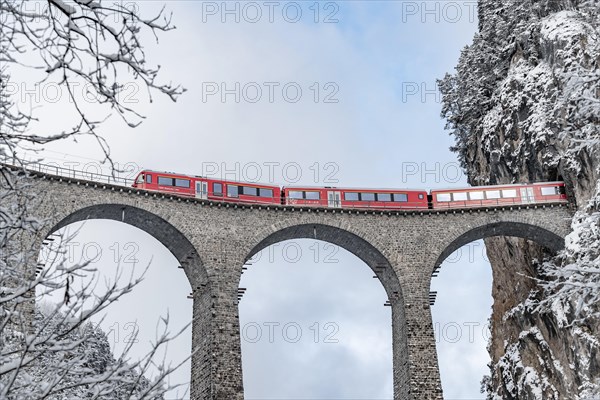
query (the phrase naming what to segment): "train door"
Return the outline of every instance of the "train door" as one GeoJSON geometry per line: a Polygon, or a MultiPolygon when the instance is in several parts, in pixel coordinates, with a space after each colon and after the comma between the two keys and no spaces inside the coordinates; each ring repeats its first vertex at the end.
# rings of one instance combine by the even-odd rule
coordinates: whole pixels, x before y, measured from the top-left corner
{"type": "Polygon", "coordinates": [[[328,207],[332,207],[337,208],[341,207],[341,192],[337,191],[329,191],[327,192],[328,198],[328,207]]]}
{"type": "Polygon", "coordinates": [[[196,184],[195,197],[198,198],[203,199],[207,199],[208,191],[208,183],[205,181],[196,181],[195,184],[196,184]]]}
{"type": "Polygon", "coordinates": [[[525,187],[520,189],[521,199],[522,203],[533,203],[535,200],[533,187],[525,187]]]}

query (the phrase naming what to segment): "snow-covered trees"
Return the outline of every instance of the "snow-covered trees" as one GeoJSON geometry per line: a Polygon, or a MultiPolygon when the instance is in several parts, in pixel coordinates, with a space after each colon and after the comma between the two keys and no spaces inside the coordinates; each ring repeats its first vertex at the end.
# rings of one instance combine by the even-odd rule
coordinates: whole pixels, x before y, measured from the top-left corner
{"type": "Polygon", "coordinates": [[[164,385],[166,376],[177,366],[164,366],[153,356],[175,336],[168,333],[168,318],[162,319],[152,352],[141,360],[128,360],[126,351],[117,361],[110,356],[103,333],[87,324],[93,317],[133,289],[140,279],[135,279],[122,286],[111,284],[100,297],[88,287],[72,288],[73,276],[94,274],[95,270],[85,263],[69,267],[59,260],[51,270],[42,269],[36,273],[40,243],[49,228],[44,220],[36,217],[37,199],[26,173],[27,163],[19,159],[19,149],[89,134],[96,139],[109,163],[109,147],[96,129],[109,113],[116,113],[130,126],[136,126],[143,117],[126,103],[121,95],[126,81],[135,81],[146,87],[149,93],[158,92],[174,99],[183,92],[182,87],[157,83],[158,69],[147,66],[142,45],[145,36],[174,28],[163,12],[149,19],[143,18],[137,8],[131,9],[119,2],[47,0],[41,2],[0,0],[0,158],[10,157],[13,167],[0,163],[0,398],[12,399],[65,398],[113,399],[130,398],[160,398],[169,388],[164,385]],[[41,82],[51,80],[67,92],[72,114],[64,115],[65,125],[55,132],[32,130],[31,123],[36,120],[37,103],[24,109],[15,98],[11,76],[17,71],[36,70],[41,82]],[[62,302],[41,312],[33,313],[36,289],[42,293],[62,292],[62,302]],[[72,89],[85,87],[85,101],[72,89]],[[143,374],[153,368],[153,378],[145,379],[143,374]]]}
{"type": "Polygon", "coordinates": [[[82,323],[78,320],[71,320],[61,313],[56,313],[54,307],[47,308],[41,307],[35,311],[34,325],[41,328],[35,332],[39,344],[33,345],[30,354],[33,359],[25,364],[20,358],[23,354],[21,350],[23,336],[20,331],[5,329],[3,333],[3,373],[0,386],[4,388],[10,386],[11,390],[7,392],[6,398],[17,398],[26,400],[44,398],[55,400],[67,398],[86,399],[98,398],[103,399],[162,399],[164,390],[161,380],[148,380],[141,373],[145,360],[128,363],[124,358],[114,359],[106,334],[96,326],[90,323],[82,323]],[[19,364],[22,370],[17,374],[13,374],[9,367],[19,364]],[[6,362],[11,351],[15,362],[6,362]]]}

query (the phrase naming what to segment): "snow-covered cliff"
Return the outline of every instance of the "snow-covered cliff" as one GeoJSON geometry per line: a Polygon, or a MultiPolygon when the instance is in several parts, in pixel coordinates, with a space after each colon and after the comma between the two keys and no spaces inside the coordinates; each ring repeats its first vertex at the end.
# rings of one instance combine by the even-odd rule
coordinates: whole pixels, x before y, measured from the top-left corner
{"type": "Polygon", "coordinates": [[[567,239],[567,250],[553,259],[536,245],[516,238],[497,238],[485,240],[493,272],[492,338],[488,348],[491,356],[490,375],[482,381],[489,398],[508,399],[540,399],[589,398],[597,396],[600,371],[598,301],[600,297],[600,63],[600,2],[596,0],[556,0],[513,2],[479,0],[479,30],[472,43],[463,50],[455,74],[449,75],[439,82],[443,97],[443,114],[456,141],[456,151],[472,185],[555,180],[564,180],[568,186],[570,198],[579,207],[573,222],[574,232],[567,239]]]}

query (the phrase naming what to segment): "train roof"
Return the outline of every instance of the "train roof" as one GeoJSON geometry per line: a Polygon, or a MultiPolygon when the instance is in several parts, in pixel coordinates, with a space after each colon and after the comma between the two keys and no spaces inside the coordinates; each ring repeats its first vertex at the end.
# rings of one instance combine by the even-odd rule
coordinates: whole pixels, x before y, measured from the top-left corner
{"type": "Polygon", "coordinates": [[[172,175],[177,176],[181,176],[189,178],[196,178],[216,180],[218,181],[227,182],[243,185],[250,185],[267,186],[276,188],[280,188],[280,186],[274,183],[253,182],[243,181],[239,181],[227,179],[223,179],[218,177],[210,177],[180,173],[165,171],[152,170],[148,169],[144,169],[139,172],[142,173],[154,173],[172,175]]]}
{"type": "Polygon", "coordinates": [[[392,191],[410,191],[427,192],[427,189],[403,188],[377,188],[355,187],[349,187],[317,186],[313,186],[308,185],[304,186],[283,186],[282,189],[320,189],[343,190],[362,190],[375,191],[379,190],[392,191]]]}
{"type": "Polygon", "coordinates": [[[254,185],[278,188],[282,190],[289,189],[294,189],[298,190],[303,189],[317,189],[321,190],[325,189],[338,190],[350,190],[361,191],[359,190],[374,191],[382,190],[389,191],[409,191],[431,193],[443,191],[454,191],[498,188],[517,187],[524,186],[558,184],[564,184],[563,181],[540,182],[530,183],[518,183],[494,185],[476,186],[452,188],[442,188],[427,190],[428,189],[404,188],[377,188],[355,187],[313,186],[315,185],[289,186],[283,186],[273,183],[252,182],[231,180],[214,177],[209,177],[172,172],[147,169],[143,169],[138,173],[155,173],[194,178],[210,179],[215,180],[243,185],[254,185]]]}
{"type": "Polygon", "coordinates": [[[475,190],[479,189],[483,190],[491,188],[505,188],[509,187],[532,186],[537,186],[553,184],[564,184],[564,181],[552,181],[550,182],[523,183],[504,184],[496,185],[474,186],[458,188],[446,188],[432,189],[431,192],[446,191],[475,190]]]}

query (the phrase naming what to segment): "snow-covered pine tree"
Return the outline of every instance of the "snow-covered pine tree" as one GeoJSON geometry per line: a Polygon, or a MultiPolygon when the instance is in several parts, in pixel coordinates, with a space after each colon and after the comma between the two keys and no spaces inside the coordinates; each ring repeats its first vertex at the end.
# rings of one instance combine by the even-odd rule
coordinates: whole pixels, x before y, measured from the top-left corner
{"type": "MultiPolygon", "coordinates": [[[[46,340],[35,350],[40,354],[33,361],[23,366],[15,381],[11,383],[13,388],[9,394],[12,398],[18,392],[20,400],[31,400],[45,398],[49,400],[80,399],[162,399],[161,393],[150,386],[155,383],[147,379],[122,359],[115,359],[111,351],[107,335],[98,326],[89,322],[81,324],[76,320],[71,322],[63,313],[55,313],[53,306],[45,307],[36,307],[33,323],[40,336],[53,337],[60,336],[60,339],[46,340]]],[[[22,354],[20,350],[23,336],[19,330],[3,330],[2,346],[5,353],[12,351],[17,358],[22,354]]],[[[12,374],[4,374],[0,379],[0,387],[8,382],[12,374]]]]}

